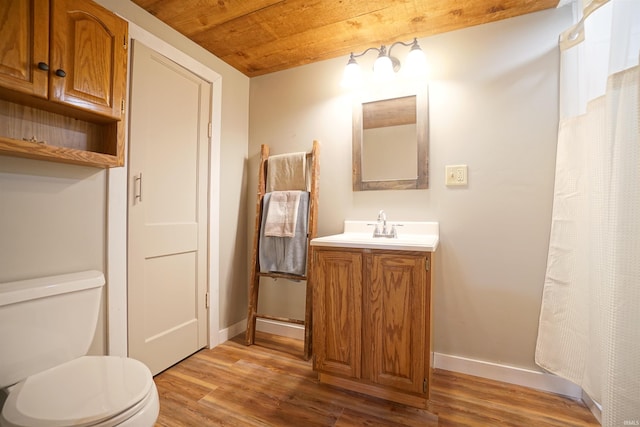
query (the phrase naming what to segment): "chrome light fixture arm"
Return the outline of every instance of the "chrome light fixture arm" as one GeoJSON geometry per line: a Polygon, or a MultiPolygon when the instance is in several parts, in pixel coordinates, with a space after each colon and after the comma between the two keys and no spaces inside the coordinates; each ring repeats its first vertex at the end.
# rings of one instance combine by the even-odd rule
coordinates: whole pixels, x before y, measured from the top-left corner
{"type": "Polygon", "coordinates": [[[355,58],[358,58],[363,56],[367,54],[368,52],[373,50],[378,52],[379,54],[383,54],[383,52],[386,56],[386,49],[385,45],[383,45],[379,48],[373,47],[367,49],[360,53],[356,54],[355,55],[352,51],[350,54],[349,61],[349,63],[356,63],[355,58]]]}
{"type": "Polygon", "coordinates": [[[392,62],[394,71],[397,72],[399,71],[401,65],[399,60],[391,54],[392,50],[395,46],[400,45],[407,47],[411,47],[410,51],[417,50],[421,50],[420,46],[418,45],[417,38],[414,38],[412,42],[401,42],[403,41],[394,42],[389,48],[388,52],[388,56],[392,62]]]}

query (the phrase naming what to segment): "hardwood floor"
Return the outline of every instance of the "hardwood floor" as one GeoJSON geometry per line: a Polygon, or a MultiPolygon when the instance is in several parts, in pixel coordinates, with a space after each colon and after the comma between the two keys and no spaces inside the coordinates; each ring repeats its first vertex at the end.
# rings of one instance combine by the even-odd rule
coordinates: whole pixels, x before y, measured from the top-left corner
{"type": "Polygon", "coordinates": [[[160,413],[156,426],[422,426],[531,426],[600,426],[583,403],[526,388],[442,370],[435,370],[432,382],[431,404],[428,411],[409,407],[319,384],[309,362],[302,360],[303,345],[301,341],[257,332],[255,346],[246,347],[241,335],[210,350],[203,350],[156,376],[155,380],[160,396],[160,413]]]}

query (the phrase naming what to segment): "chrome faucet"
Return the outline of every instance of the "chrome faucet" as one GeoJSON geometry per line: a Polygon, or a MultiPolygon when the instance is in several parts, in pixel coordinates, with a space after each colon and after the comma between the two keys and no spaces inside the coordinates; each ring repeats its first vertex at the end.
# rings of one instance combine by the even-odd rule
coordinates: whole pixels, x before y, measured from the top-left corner
{"type": "Polygon", "coordinates": [[[381,231],[382,236],[387,234],[386,227],[387,226],[386,221],[386,215],[384,211],[385,210],[380,210],[378,214],[377,221],[378,225],[379,225],[381,221],[383,223],[383,227],[381,231]]]}
{"type": "Polygon", "coordinates": [[[371,225],[375,225],[373,233],[373,238],[380,237],[393,238],[397,238],[397,234],[396,225],[391,225],[390,230],[387,230],[387,219],[384,210],[380,210],[378,214],[377,221],[375,224],[368,224],[371,225]]]}

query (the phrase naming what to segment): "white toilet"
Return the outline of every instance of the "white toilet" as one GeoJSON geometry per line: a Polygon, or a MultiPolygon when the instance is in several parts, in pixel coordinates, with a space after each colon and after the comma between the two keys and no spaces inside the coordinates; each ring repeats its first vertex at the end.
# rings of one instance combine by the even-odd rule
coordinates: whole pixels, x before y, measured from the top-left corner
{"type": "Polygon", "coordinates": [[[104,281],[104,275],[96,270],[0,284],[0,388],[5,399],[0,416],[0,426],[46,427],[69,426],[121,426],[152,427],[159,414],[159,400],[157,390],[150,371],[143,363],[130,358],[110,356],[86,356],[95,331],[104,281]]]}

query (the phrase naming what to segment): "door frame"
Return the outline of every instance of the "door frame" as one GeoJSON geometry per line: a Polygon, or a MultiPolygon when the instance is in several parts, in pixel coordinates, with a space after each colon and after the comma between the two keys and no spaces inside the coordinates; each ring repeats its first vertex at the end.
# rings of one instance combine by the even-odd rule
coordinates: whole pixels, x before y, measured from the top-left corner
{"type": "MultiPolygon", "coordinates": [[[[209,147],[209,160],[208,241],[207,291],[209,299],[208,322],[208,349],[219,345],[219,244],[220,190],[221,105],[222,76],[208,67],[138,26],[129,22],[129,64],[131,64],[131,40],[135,39],[187,69],[212,85],[211,103],[210,108],[212,129],[209,147]]],[[[128,156],[125,157],[124,167],[107,169],[107,249],[106,253],[107,337],[107,355],[128,356],[127,335],[127,258],[128,156]]],[[[128,153],[129,123],[127,121],[124,150],[128,153]]],[[[130,73],[128,73],[127,100],[129,99],[129,83],[130,73]]]]}

